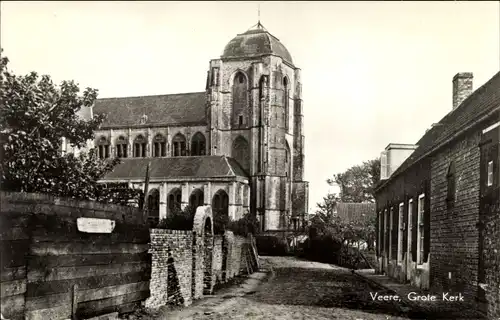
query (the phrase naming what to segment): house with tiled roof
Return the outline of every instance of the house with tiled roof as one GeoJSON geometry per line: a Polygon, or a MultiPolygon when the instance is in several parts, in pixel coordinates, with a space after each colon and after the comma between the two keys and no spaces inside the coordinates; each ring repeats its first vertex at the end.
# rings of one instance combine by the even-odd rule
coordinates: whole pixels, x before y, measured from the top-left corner
{"type": "Polygon", "coordinates": [[[123,160],[100,182],[105,183],[125,183],[135,188],[143,189],[148,165],[150,179],[148,200],[150,216],[161,218],[166,217],[175,206],[209,205],[228,214],[233,219],[239,219],[247,210],[257,216],[264,230],[284,230],[302,225],[307,214],[308,194],[308,183],[304,181],[304,145],[301,70],[295,66],[290,54],[280,40],[266,30],[259,22],[256,27],[236,36],[226,45],[220,58],[210,60],[205,90],[200,92],[149,96],[98,99],[87,117],[104,114],[105,118],[90,147],[96,148],[101,158],[119,157],[123,160]]]}
{"type": "Polygon", "coordinates": [[[500,72],[495,75],[481,87],[474,91],[472,85],[473,77],[472,73],[459,73],[453,79],[453,105],[449,113],[428,129],[415,145],[391,144],[381,153],[381,180],[375,189],[378,237],[377,254],[378,259],[377,272],[386,274],[403,283],[409,283],[416,287],[437,292],[450,292],[461,293],[466,301],[487,314],[489,319],[500,317],[500,215],[499,205],[500,193],[499,185],[500,89],[500,72]]]}

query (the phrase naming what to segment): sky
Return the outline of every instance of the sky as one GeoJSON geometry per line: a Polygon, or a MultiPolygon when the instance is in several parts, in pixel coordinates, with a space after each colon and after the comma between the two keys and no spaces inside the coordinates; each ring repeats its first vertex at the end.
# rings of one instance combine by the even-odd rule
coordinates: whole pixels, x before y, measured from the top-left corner
{"type": "Polygon", "coordinates": [[[10,61],[10,67],[16,74],[25,74],[31,71],[51,75],[55,81],[74,80],[82,87],[98,88],[100,98],[204,91],[209,59],[219,59],[226,44],[239,33],[243,33],[258,22],[258,5],[262,24],[287,47],[296,66],[302,69],[305,142],[305,178],[310,184],[310,214],[330,189],[325,180],[352,166],[377,157],[389,143],[416,143],[426,130],[452,109],[452,77],[459,72],[473,72],[475,90],[500,70],[500,2],[409,2],[405,1],[369,2],[163,2],[41,2],[1,2],[0,43],[10,61]]]}

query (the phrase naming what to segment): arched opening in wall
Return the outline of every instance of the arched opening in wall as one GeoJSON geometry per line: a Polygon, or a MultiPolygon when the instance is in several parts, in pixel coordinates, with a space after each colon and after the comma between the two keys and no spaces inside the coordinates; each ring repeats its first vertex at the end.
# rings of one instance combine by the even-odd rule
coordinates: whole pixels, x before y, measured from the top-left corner
{"type": "Polygon", "coordinates": [[[245,138],[239,135],[233,142],[232,147],[231,157],[235,159],[245,171],[247,175],[250,173],[250,163],[251,157],[249,144],[245,138]]]}
{"type": "Polygon", "coordinates": [[[176,157],[179,156],[186,156],[186,140],[185,136],[180,133],[177,133],[172,140],[172,156],[176,157]]]}
{"type": "Polygon", "coordinates": [[[192,137],[191,142],[191,155],[194,156],[202,156],[206,154],[206,141],[205,136],[200,132],[198,132],[192,137]]]}
{"type": "Polygon", "coordinates": [[[147,140],[146,139],[143,135],[139,135],[135,138],[134,143],[134,157],[146,157],[147,144],[147,140]]]}
{"type": "Polygon", "coordinates": [[[283,97],[284,117],[284,122],[285,130],[289,131],[289,82],[287,77],[283,77],[283,97]]]}
{"type": "Polygon", "coordinates": [[[100,159],[105,159],[110,157],[110,143],[108,139],[106,137],[102,136],[98,141],[97,145],[98,151],[98,155],[100,159]]]}
{"type": "Polygon", "coordinates": [[[233,81],[232,94],[232,123],[233,127],[241,127],[246,125],[248,120],[248,86],[247,79],[243,72],[240,71],[235,74],[233,81]]]}
{"type": "Polygon", "coordinates": [[[203,206],[204,202],[204,194],[202,190],[200,189],[195,189],[191,194],[189,199],[189,203],[193,210],[196,210],[197,207],[202,206],[203,206]]]}
{"type": "Polygon", "coordinates": [[[158,223],[159,221],[159,217],[160,197],[159,190],[157,189],[153,189],[148,193],[147,203],[148,217],[148,221],[153,221],[151,222],[158,223]]]}
{"type": "Polygon", "coordinates": [[[181,209],[182,197],[182,192],[180,188],[176,188],[172,190],[171,190],[168,196],[168,203],[169,213],[172,213],[176,211],[181,209]]]}
{"type": "Polygon", "coordinates": [[[166,139],[163,135],[159,134],[158,134],[154,137],[153,142],[153,157],[165,157],[166,155],[166,139]]]}
{"type": "Polygon", "coordinates": [[[127,158],[128,156],[128,144],[127,139],[123,136],[121,136],[117,139],[116,144],[116,156],[119,158],[127,158]]]}
{"type": "Polygon", "coordinates": [[[212,200],[212,206],[213,216],[215,216],[218,214],[227,216],[228,214],[229,199],[227,193],[223,190],[218,190],[215,194],[212,200]]]}
{"type": "Polygon", "coordinates": [[[213,237],[212,222],[210,217],[207,217],[205,221],[204,228],[204,278],[203,295],[209,295],[212,293],[213,283],[212,257],[213,247],[213,237]]]}

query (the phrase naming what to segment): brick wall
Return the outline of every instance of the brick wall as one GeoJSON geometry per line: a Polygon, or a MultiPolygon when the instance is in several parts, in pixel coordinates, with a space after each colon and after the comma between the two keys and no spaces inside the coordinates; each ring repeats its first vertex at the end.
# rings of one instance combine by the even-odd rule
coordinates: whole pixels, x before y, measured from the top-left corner
{"type": "Polygon", "coordinates": [[[192,299],[191,295],[192,277],[191,273],[192,267],[192,231],[185,231],[158,229],[150,229],[151,239],[150,252],[152,255],[152,266],[150,286],[151,296],[146,302],[147,307],[156,307],[164,304],[185,305],[189,305],[192,299]]]}
{"type": "Polygon", "coordinates": [[[224,235],[208,236],[195,235],[192,231],[187,231],[156,229],[150,229],[151,237],[151,243],[150,252],[152,256],[151,285],[151,296],[146,302],[146,307],[158,307],[167,303],[186,306],[207,294],[206,287],[207,281],[211,282],[211,289],[217,283],[224,283],[238,276],[246,273],[246,255],[250,252],[246,249],[249,244],[250,240],[227,231],[224,235]]]}
{"type": "Polygon", "coordinates": [[[479,144],[480,132],[473,132],[466,137],[448,146],[433,156],[431,166],[431,240],[431,251],[433,256],[430,267],[432,287],[439,290],[450,290],[464,294],[469,299],[473,300],[477,294],[478,258],[478,244],[479,234],[477,226],[479,219],[479,203],[480,155],[479,144]],[[447,174],[452,160],[455,167],[456,194],[453,208],[448,209],[447,202],[448,193],[447,174]]]}

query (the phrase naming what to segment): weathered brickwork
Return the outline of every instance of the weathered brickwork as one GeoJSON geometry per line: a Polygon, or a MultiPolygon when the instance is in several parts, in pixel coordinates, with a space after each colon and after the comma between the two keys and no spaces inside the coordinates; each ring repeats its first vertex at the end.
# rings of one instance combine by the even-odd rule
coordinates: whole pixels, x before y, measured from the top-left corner
{"type": "Polygon", "coordinates": [[[486,303],[488,318],[493,319],[500,318],[500,126],[483,134],[481,142],[481,167],[480,190],[480,217],[481,221],[480,226],[480,264],[485,270],[480,270],[479,279],[480,284],[479,293],[479,298],[480,302],[486,303]],[[487,174],[491,168],[491,175],[487,174]]]}
{"type": "Polygon", "coordinates": [[[448,146],[433,156],[431,166],[431,239],[431,251],[434,255],[430,265],[432,286],[444,290],[455,290],[473,299],[477,296],[478,261],[478,244],[479,234],[477,225],[479,221],[479,205],[480,153],[479,146],[480,132],[476,131],[448,146]],[[448,171],[453,161],[455,169],[455,199],[452,207],[448,209],[447,196],[448,188],[447,177],[448,171]]]}
{"type": "Polygon", "coordinates": [[[150,252],[152,255],[152,274],[150,284],[151,297],[147,300],[146,305],[149,307],[157,307],[165,304],[188,305],[191,303],[192,265],[192,231],[183,231],[159,229],[150,229],[151,239],[150,252]]]}
{"type": "Polygon", "coordinates": [[[248,252],[245,247],[251,242],[247,238],[236,236],[229,232],[222,236],[194,235],[192,231],[167,230],[163,229],[150,229],[151,235],[152,273],[150,285],[151,296],[146,302],[146,307],[158,307],[168,303],[185,306],[190,305],[193,301],[211,293],[207,288],[213,288],[216,283],[224,283],[239,275],[246,273],[245,263],[248,252]]]}

